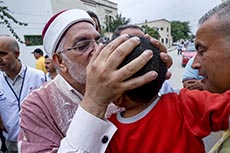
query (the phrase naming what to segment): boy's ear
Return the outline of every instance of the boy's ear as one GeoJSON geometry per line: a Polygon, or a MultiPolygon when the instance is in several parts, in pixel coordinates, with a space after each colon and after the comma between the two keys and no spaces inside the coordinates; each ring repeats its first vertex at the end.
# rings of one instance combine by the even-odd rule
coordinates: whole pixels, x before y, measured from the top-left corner
{"type": "Polygon", "coordinates": [[[123,107],[127,104],[125,103],[131,100],[128,96],[128,95],[124,93],[123,95],[122,95],[113,102],[114,104],[120,107],[123,107]]]}
{"type": "Polygon", "coordinates": [[[118,98],[113,102],[113,103],[118,106],[120,106],[122,104],[123,96],[122,96],[118,98]]]}

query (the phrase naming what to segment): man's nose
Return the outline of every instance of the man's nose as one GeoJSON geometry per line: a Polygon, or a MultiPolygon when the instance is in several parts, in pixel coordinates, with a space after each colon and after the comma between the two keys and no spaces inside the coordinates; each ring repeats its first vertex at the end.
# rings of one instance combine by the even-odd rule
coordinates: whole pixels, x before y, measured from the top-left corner
{"type": "Polygon", "coordinates": [[[193,62],[191,66],[193,69],[199,69],[201,65],[200,64],[200,58],[197,54],[194,58],[193,62]]]}

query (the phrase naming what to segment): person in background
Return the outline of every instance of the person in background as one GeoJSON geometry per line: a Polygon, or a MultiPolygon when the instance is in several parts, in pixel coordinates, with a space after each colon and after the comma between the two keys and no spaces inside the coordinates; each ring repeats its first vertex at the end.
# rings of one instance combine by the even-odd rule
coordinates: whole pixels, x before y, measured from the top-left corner
{"type": "Polygon", "coordinates": [[[95,13],[91,11],[87,11],[87,12],[91,18],[92,18],[95,23],[95,27],[97,31],[101,34],[101,27],[100,22],[98,17],[95,13]]]}
{"type": "MultiPolygon", "coordinates": [[[[230,68],[229,70],[230,64],[229,60],[230,58],[230,29],[229,31],[230,23],[230,1],[228,0],[216,7],[207,12],[199,21],[199,27],[196,34],[195,44],[197,50],[197,54],[192,65],[193,69],[198,69],[198,74],[203,76],[202,82],[204,85],[204,89],[214,93],[222,93],[230,90],[230,68]]],[[[230,153],[230,133],[228,129],[226,132],[224,132],[222,137],[213,147],[210,151],[210,153],[230,153]]]]}
{"type": "Polygon", "coordinates": [[[116,39],[118,37],[123,34],[125,34],[125,33],[130,35],[131,36],[136,36],[143,37],[145,34],[142,28],[136,25],[122,25],[118,27],[114,32],[112,36],[112,40],[116,39]]]}
{"type": "Polygon", "coordinates": [[[177,45],[177,55],[181,55],[182,53],[183,48],[184,50],[184,42],[183,41],[177,45]]]}
{"type": "Polygon", "coordinates": [[[45,57],[45,67],[47,71],[46,75],[47,79],[47,81],[49,81],[55,78],[57,74],[57,72],[52,59],[47,55],[45,57]]]}
{"type": "MultiPolygon", "coordinates": [[[[70,124],[75,124],[76,122],[73,117],[80,103],[85,96],[86,84],[86,77],[96,77],[97,73],[90,76],[86,73],[90,61],[110,59],[102,65],[94,65],[94,68],[99,69],[105,67],[110,71],[110,69],[114,70],[114,66],[121,62],[120,58],[124,59],[127,54],[141,41],[137,38],[129,38],[127,34],[121,36],[104,47],[100,42],[98,45],[98,39],[100,39],[100,34],[95,28],[95,23],[85,11],[78,9],[71,9],[60,12],[52,17],[47,23],[42,33],[44,48],[46,52],[52,59],[58,72],[57,76],[38,90],[35,91],[24,100],[21,111],[21,116],[20,125],[21,129],[18,139],[21,152],[70,152],[66,150],[71,145],[68,140],[72,138],[66,135],[66,133],[70,124]]],[[[111,75],[109,74],[110,83],[109,86],[113,88],[113,92],[110,92],[112,98],[119,95],[129,89],[135,88],[147,82],[154,80],[157,75],[154,71],[137,78],[128,81],[127,78],[145,65],[152,55],[152,51],[147,51],[136,59],[134,63],[125,66],[111,75]],[[120,80],[119,84],[116,80],[120,80]]],[[[162,60],[166,61],[166,65],[170,65],[172,61],[167,54],[161,53],[162,60]]],[[[163,51],[167,49],[159,42],[151,39],[151,42],[163,51]]],[[[105,71],[105,77],[108,78],[107,71],[105,71]]],[[[81,130],[76,126],[75,131],[81,130]]],[[[73,148],[74,152],[81,151],[73,148]]],[[[95,90],[100,87],[95,86],[95,90]]],[[[85,141],[86,145],[89,142],[85,141]]]]}
{"type": "Polygon", "coordinates": [[[7,148],[5,143],[5,139],[3,135],[3,131],[2,128],[3,130],[3,125],[1,119],[0,121],[0,127],[1,125],[0,130],[0,153],[5,152],[7,151],[7,148]],[[2,151],[3,152],[1,152],[1,151],[2,151]]]}
{"type": "MultiPolygon", "coordinates": [[[[87,12],[91,18],[92,18],[95,23],[95,27],[97,31],[101,34],[101,25],[98,17],[95,13],[91,11],[87,11],[87,12]]],[[[105,38],[101,36],[101,37],[98,41],[104,44],[107,44],[109,41],[105,39],[105,38]]]]}
{"type": "Polygon", "coordinates": [[[188,62],[186,65],[186,66],[183,73],[182,79],[183,87],[191,90],[197,89],[199,90],[203,90],[204,86],[204,84],[200,81],[204,78],[202,76],[198,74],[198,70],[197,69],[193,69],[192,66],[193,60],[194,62],[194,57],[192,57],[188,62]]]}
{"type": "Polygon", "coordinates": [[[8,36],[0,36],[0,119],[2,124],[0,126],[3,131],[3,134],[6,140],[6,144],[8,151],[14,153],[18,152],[17,143],[17,138],[19,131],[19,112],[21,109],[21,105],[25,97],[35,89],[41,86],[45,81],[45,74],[41,71],[32,68],[25,65],[19,61],[20,50],[17,42],[15,39],[8,36]]]}
{"type": "Polygon", "coordinates": [[[36,49],[32,52],[30,53],[33,54],[36,60],[37,60],[36,63],[35,68],[44,72],[45,73],[47,73],[47,71],[45,67],[45,63],[44,65],[45,61],[45,57],[43,55],[43,51],[39,48],[36,49]]]}

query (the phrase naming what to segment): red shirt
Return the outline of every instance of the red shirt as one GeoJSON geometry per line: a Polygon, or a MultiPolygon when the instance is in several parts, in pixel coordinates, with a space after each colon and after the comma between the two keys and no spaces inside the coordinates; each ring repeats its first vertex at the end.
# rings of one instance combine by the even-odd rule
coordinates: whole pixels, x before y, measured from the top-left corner
{"type": "Polygon", "coordinates": [[[145,115],[137,120],[129,122],[122,123],[117,119],[117,115],[113,114],[110,119],[116,126],[118,130],[113,137],[107,149],[107,153],[205,153],[202,138],[208,135],[211,131],[227,129],[230,111],[230,92],[226,92],[224,95],[212,94],[206,91],[202,92],[199,91],[182,89],[179,95],[172,93],[163,95],[153,108],[145,115]]]}

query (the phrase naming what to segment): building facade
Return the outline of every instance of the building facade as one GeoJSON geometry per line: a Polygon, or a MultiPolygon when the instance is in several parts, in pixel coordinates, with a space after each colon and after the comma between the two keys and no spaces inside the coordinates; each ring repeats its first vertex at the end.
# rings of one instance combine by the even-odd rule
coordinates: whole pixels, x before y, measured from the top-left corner
{"type": "MultiPolygon", "coordinates": [[[[34,57],[31,53],[34,49],[39,48],[43,49],[42,39],[41,34],[44,27],[49,18],[56,13],[62,10],[66,9],[75,8],[79,8],[85,10],[90,10],[96,13],[98,16],[102,26],[105,26],[104,21],[105,23],[105,16],[108,16],[112,18],[117,14],[117,4],[112,2],[108,0],[22,0],[18,1],[12,0],[4,1],[3,5],[8,7],[10,14],[16,19],[21,22],[28,23],[28,26],[20,26],[16,24],[10,20],[12,27],[20,38],[20,39],[26,43],[19,43],[21,53],[20,54],[20,60],[27,65],[32,66],[30,67],[35,67],[35,61],[34,57]]],[[[12,36],[12,35],[8,28],[4,24],[0,24],[0,35],[7,35],[12,36]]]]}
{"type": "Polygon", "coordinates": [[[97,14],[101,24],[102,28],[105,28],[105,19],[106,17],[111,18],[115,18],[116,14],[117,16],[118,10],[117,3],[112,2],[108,0],[81,0],[81,1],[87,9],[88,10],[90,10],[96,13],[97,14]]]}
{"type": "Polygon", "coordinates": [[[158,20],[150,21],[142,23],[136,24],[139,26],[147,25],[152,28],[153,28],[158,31],[158,32],[160,35],[159,41],[161,41],[165,46],[170,47],[172,45],[173,39],[172,41],[171,30],[171,25],[170,21],[169,21],[165,19],[160,19],[158,20]]]}

